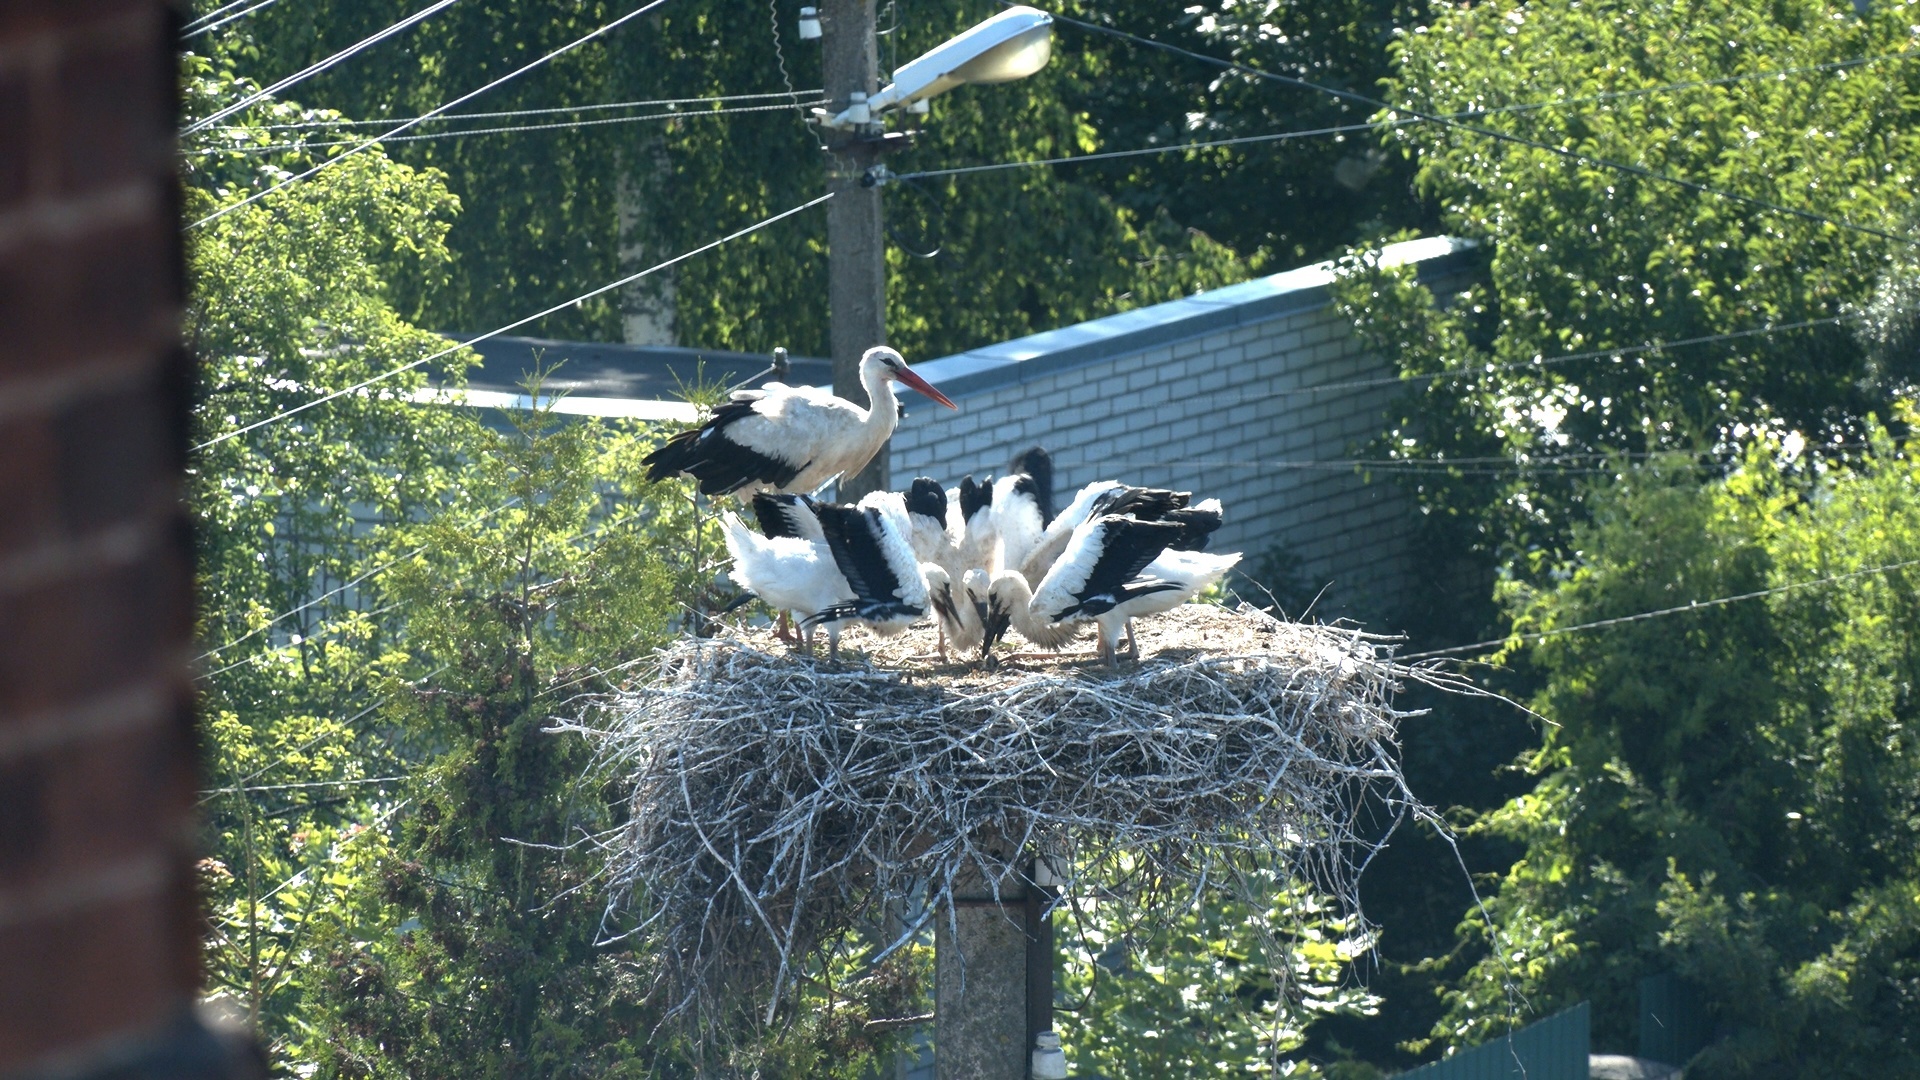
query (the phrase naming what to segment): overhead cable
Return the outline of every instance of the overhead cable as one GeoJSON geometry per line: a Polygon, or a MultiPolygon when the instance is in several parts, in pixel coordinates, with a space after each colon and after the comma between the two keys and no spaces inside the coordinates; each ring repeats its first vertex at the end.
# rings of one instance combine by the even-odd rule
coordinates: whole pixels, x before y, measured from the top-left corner
{"type": "MultiPolygon", "coordinates": [[[[784,111],[790,107],[786,103],[692,111],[683,111],[524,125],[515,125],[414,134],[383,138],[384,143],[402,143],[439,140],[467,136],[561,130],[641,122],[784,111]]],[[[267,153],[294,150],[321,149],[354,144],[357,140],[309,142],[304,141],[211,148],[197,152],[203,155],[230,153],[267,153]]]]}
{"type": "MultiPolygon", "coordinates": [[[[1169,144],[1161,146],[1102,152],[1045,159],[1008,162],[921,171],[890,176],[889,180],[914,180],[1016,169],[1041,167],[1134,157],[1219,147],[1269,142],[1370,130],[1382,125],[1372,122],[1305,130],[1289,131],[1204,141],[1169,144]]],[[[1396,121],[1395,125],[1416,121],[1396,121]]]]}
{"type": "Polygon", "coordinates": [[[181,135],[192,135],[216,124],[314,75],[324,71],[405,30],[459,1],[455,0],[437,0],[427,7],[330,56],[251,94],[188,125],[181,135]]]}
{"type": "Polygon", "coordinates": [[[192,452],[198,452],[243,434],[280,421],[321,404],[358,391],[479,342],[490,339],[631,283],[819,205],[835,196],[830,192],[638,272],[626,276],[532,315],[525,317],[354,384],[215,437],[192,447],[192,452]]]}
{"type": "Polygon", "coordinates": [[[1911,559],[1861,570],[1733,595],[1547,630],[1510,635],[1504,638],[1410,654],[1396,658],[1400,663],[1437,658],[1543,640],[1548,638],[1690,612],[1883,574],[1920,565],[1920,559],[1911,559]]]}
{"type": "Polygon", "coordinates": [[[206,15],[191,21],[182,28],[181,41],[188,40],[216,30],[273,4],[278,0],[258,0],[243,10],[223,18],[221,16],[226,13],[249,3],[249,0],[235,0],[206,15]]]}
{"type": "MultiPolygon", "coordinates": [[[[429,119],[436,123],[459,120],[502,119],[627,108],[660,108],[687,105],[719,104],[789,97],[788,91],[767,92],[685,98],[655,99],[487,112],[442,114],[434,117],[317,120],[288,123],[256,125],[237,124],[225,126],[227,130],[290,130],[388,125],[399,119],[429,119]]],[[[823,90],[800,91],[810,98],[821,97],[823,90]]]]}
{"type": "Polygon", "coordinates": [[[1053,19],[1096,33],[1108,35],[1254,77],[1328,95],[1500,141],[1541,150],[1569,160],[1686,188],[1697,192],[1826,225],[1905,244],[1920,245],[1920,237],[1907,236],[1703,184],[1644,167],[1587,154],[1526,137],[1466,123],[1409,106],[1397,106],[1358,92],[1332,87],[1300,78],[1267,71],[1131,33],[1051,12],[1053,19]]]}
{"type": "MultiPolygon", "coordinates": [[[[1118,158],[1145,156],[1243,144],[1285,141],[1292,139],[1387,129],[1422,122],[1419,118],[1406,118],[1204,141],[1175,143],[1137,149],[921,171],[889,176],[888,180],[912,180],[1037,167],[1047,167],[1118,158]]],[[[1909,51],[1704,80],[1688,80],[1624,91],[1612,91],[1548,101],[1463,110],[1441,116],[1446,120],[1472,119],[1501,113],[1539,111],[1600,101],[1642,96],[1704,86],[1854,67],[1876,62],[1920,56],[1920,50],[1909,51]]]]}
{"type": "Polygon", "coordinates": [[[192,223],[189,230],[203,226],[240,208],[310,177],[354,155],[402,133],[427,120],[444,113],[621,26],[638,17],[665,4],[668,0],[650,0],[638,8],[478,88],[448,102],[421,116],[410,119],[379,136],[373,137],[302,172],[226,206],[192,223]]]}
{"type": "Polygon", "coordinates": [[[1597,349],[1500,364],[1489,364],[1443,371],[1320,384],[1277,391],[1260,399],[1267,400],[1317,393],[1470,377],[1504,371],[1527,370],[1586,360],[1622,357],[1673,348],[1689,347],[1842,323],[1859,317],[1851,314],[1785,323],[1666,341],[1652,341],[1630,346],[1607,349],[1597,349]]]}

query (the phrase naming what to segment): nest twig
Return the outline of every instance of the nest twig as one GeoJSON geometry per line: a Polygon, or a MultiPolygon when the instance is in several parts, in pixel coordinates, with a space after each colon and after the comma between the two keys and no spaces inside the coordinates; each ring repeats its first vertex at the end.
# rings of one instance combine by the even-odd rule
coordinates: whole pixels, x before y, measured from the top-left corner
{"type": "MultiPolygon", "coordinates": [[[[715,1003],[757,1000],[771,1013],[814,950],[856,928],[880,926],[882,905],[924,888],[923,919],[952,916],[956,889],[1000,888],[1026,872],[1020,857],[1036,851],[1116,859],[1167,904],[1234,876],[1229,862],[1271,857],[1354,911],[1357,868],[1380,842],[1366,805],[1411,806],[1398,764],[1393,694],[1410,670],[1393,664],[1384,640],[1348,629],[1281,622],[1257,610],[1190,605],[1142,624],[1142,663],[1113,672],[1078,659],[1010,665],[990,673],[930,665],[931,630],[878,644],[871,660],[836,668],[788,653],[763,634],[678,642],[587,717],[561,726],[587,734],[630,792],[631,826],[606,843],[614,906],[634,911],[679,1008],[707,1016],[715,1003]]],[[[920,928],[911,924],[882,954],[920,928]]]]}

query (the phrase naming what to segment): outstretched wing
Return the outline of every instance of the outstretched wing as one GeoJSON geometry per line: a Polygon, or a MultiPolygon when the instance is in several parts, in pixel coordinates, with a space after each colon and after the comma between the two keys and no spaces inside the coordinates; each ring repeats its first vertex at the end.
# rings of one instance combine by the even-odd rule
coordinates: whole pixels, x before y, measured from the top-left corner
{"type": "Polygon", "coordinates": [[[892,533],[879,509],[824,505],[816,509],[829,550],[855,598],[852,614],[864,619],[877,620],[920,615],[925,611],[925,586],[905,539],[892,533]]]}
{"type": "Polygon", "coordinates": [[[1164,551],[1184,530],[1177,523],[1141,521],[1125,517],[1107,516],[1092,519],[1077,529],[1066,550],[1035,593],[1034,610],[1050,613],[1056,620],[1082,611],[1090,602],[1106,598],[1109,606],[1122,598],[1143,569],[1164,551]]]}
{"type": "Polygon", "coordinates": [[[1187,507],[1191,493],[1130,486],[1121,486],[1108,491],[1095,500],[1090,517],[1096,517],[1104,514],[1131,516],[1144,521],[1163,520],[1170,512],[1187,507]]]}

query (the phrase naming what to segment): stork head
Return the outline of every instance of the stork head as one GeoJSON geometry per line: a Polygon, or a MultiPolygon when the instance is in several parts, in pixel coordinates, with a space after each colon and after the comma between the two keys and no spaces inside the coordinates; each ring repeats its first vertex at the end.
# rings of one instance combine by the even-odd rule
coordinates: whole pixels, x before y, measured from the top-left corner
{"type": "Polygon", "coordinates": [[[989,578],[984,569],[978,567],[967,570],[963,577],[962,582],[969,601],[974,605],[976,611],[983,623],[987,620],[990,590],[989,578]]]}
{"type": "Polygon", "coordinates": [[[957,405],[924,379],[911,371],[901,355],[893,349],[885,346],[876,346],[867,350],[862,359],[861,372],[863,381],[873,378],[896,380],[914,389],[947,407],[957,409],[957,405]]]}

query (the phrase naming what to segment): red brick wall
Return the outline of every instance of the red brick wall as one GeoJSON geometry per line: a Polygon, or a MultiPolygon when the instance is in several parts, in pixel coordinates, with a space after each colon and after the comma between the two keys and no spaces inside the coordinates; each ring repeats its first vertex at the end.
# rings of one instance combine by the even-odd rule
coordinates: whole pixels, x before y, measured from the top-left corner
{"type": "Polygon", "coordinates": [[[192,891],[194,754],[189,680],[191,556],[179,501],[187,365],[176,332],[181,298],[180,242],[171,162],[174,113],[169,11],[158,0],[0,0],[0,1075],[53,1068],[83,1071],[170,1030],[197,987],[197,922],[192,891]]]}

